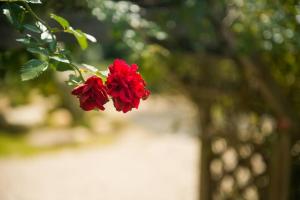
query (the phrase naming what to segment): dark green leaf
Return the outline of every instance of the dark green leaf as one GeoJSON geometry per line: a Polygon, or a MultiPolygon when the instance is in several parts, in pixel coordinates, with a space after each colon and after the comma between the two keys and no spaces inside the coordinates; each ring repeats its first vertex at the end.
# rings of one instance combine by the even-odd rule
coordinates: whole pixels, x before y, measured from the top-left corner
{"type": "Polygon", "coordinates": [[[49,58],[56,61],[64,63],[69,63],[71,62],[67,59],[63,58],[59,56],[50,56],[49,58]]]}
{"type": "Polygon", "coordinates": [[[57,45],[56,41],[53,41],[49,43],[49,49],[53,52],[57,51],[56,50],[56,45],[57,45]]]}
{"type": "Polygon", "coordinates": [[[72,66],[70,64],[56,61],[52,60],[51,63],[52,66],[58,71],[66,71],[73,70],[72,66]]]}
{"type": "Polygon", "coordinates": [[[41,4],[42,3],[41,0],[0,0],[0,2],[24,2],[36,4],[41,4]]]}
{"type": "Polygon", "coordinates": [[[25,0],[27,3],[40,4],[42,3],[41,0],[25,0]]]}
{"type": "Polygon", "coordinates": [[[54,36],[50,33],[47,31],[43,32],[41,35],[41,39],[47,41],[52,41],[54,36]]]}
{"type": "Polygon", "coordinates": [[[38,33],[42,33],[42,32],[39,28],[34,25],[29,24],[25,24],[24,27],[26,29],[33,32],[38,33]]]}
{"type": "Polygon", "coordinates": [[[22,29],[22,23],[24,19],[25,11],[24,7],[17,4],[11,3],[9,4],[4,5],[2,10],[4,15],[5,15],[10,23],[18,29],[22,29]]]}
{"type": "Polygon", "coordinates": [[[16,41],[21,43],[25,45],[27,45],[31,43],[31,38],[25,37],[24,38],[20,38],[16,39],[16,41]]]}
{"type": "Polygon", "coordinates": [[[55,35],[52,34],[47,31],[46,31],[42,33],[41,36],[41,40],[44,42],[48,43],[48,49],[52,52],[54,53],[56,51],[57,43],[55,35]]]}
{"type": "Polygon", "coordinates": [[[45,25],[38,21],[37,23],[36,21],[36,25],[41,31],[42,32],[46,32],[47,31],[47,27],[45,25]]]}
{"type": "Polygon", "coordinates": [[[60,16],[54,14],[50,14],[50,17],[60,24],[64,29],[68,29],[70,26],[69,22],[64,18],[60,16]]]}
{"type": "Polygon", "coordinates": [[[59,53],[69,60],[73,59],[71,57],[71,52],[68,50],[64,49],[59,52],[59,53]]]}
{"type": "Polygon", "coordinates": [[[69,60],[61,57],[59,56],[51,56],[50,58],[50,62],[54,68],[58,71],[62,71],[73,70],[72,65],[71,65],[69,60]]]}
{"type": "Polygon", "coordinates": [[[48,68],[48,62],[35,59],[33,59],[29,61],[22,67],[21,72],[21,77],[23,81],[29,80],[37,77],[48,68]]]}
{"type": "Polygon", "coordinates": [[[50,47],[48,47],[50,51],[54,53],[55,51],[56,53],[57,43],[57,42],[55,38],[53,40],[48,42],[48,46],[50,47]]]}
{"type": "Polygon", "coordinates": [[[49,55],[49,53],[47,49],[40,47],[31,47],[27,48],[28,51],[35,54],[39,54],[47,56],[49,55]]]}
{"type": "Polygon", "coordinates": [[[17,42],[19,42],[28,47],[36,47],[41,45],[37,40],[33,38],[29,35],[27,33],[27,35],[21,38],[16,39],[17,42]]]}

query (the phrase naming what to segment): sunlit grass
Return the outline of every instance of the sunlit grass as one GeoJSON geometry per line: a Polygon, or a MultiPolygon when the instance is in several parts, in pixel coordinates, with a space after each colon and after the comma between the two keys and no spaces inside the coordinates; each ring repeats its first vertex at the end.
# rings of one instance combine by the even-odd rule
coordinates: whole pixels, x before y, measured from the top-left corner
{"type": "Polygon", "coordinates": [[[20,153],[25,154],[31,154],[37,151],[38,151],[38,149],[26,143],[24,136],[14,135],[6,133],[0,133],[0,155],[1,157],[4,156],[20,154],[20,153]]]}
{"type": "Polygon", "coordinates": [[[67,149],[75,149],[85,147],[103,146],[108,145],[112,143],[117,139],[119,134],[114,134],[98,135],[93,137],[87,141],[83,142],[72,142],[65,144],[54,145],[49,147],[37,146],[31,145],[26,139],[26,134],[19,135],[15,135],[7,133],[0,132],[0,158],[7,157],[18,157],[31,156],[40,154],[45,153],[52,153],[67,149]]]}

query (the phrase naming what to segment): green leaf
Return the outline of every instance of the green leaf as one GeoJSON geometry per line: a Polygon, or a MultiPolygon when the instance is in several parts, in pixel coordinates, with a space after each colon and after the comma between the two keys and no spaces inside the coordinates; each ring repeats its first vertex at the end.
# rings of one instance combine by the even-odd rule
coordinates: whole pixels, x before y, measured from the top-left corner
{"type": "Polygon", "coordinates": [[[29,61],[21,68],[21,77],[23,81],[26,81],[37,77],[48,68],[48,62],[35,59],[33,59],[29,61]]]}
{"type": "Polygon", "coordinates": [[[24,2],[36,4],[41,4],[42,3],[41,0],[0,0],[0,2],[24,2]]]}
{"type": "Polygon", "coordinates": [[[28,51],[35,54],[40,54],[41,55],[48,56],[49,54],[48,50],[44,48],[40,47],[30,47],[26,49],[28,50],[28,51]]]}
{"type": "Polygon", "coordinates": [[[85,33],[84,34],[88,40],[94,43],[97,42],[97,39],[93,36],[89,34],[85,33]]]}
{"type": "Polygon", "coordinates": [[[69,50],[63,49],[61,50],[60,50],[59,54],[63,55],[66,59],[71,60],[72,60],[71,52],[69,50]]]}
{"type": "Polygon", "coordinates": [[[24,0],[28,3],[37,4],[41,4],[42,3],[41,0],[24,0]]]}
{"type": "Polygon", "coordinates": [[[42,3],[41,0],[0,0],[0,2],[25,2],[35,4],[41,4],[42,3]]]}
{"type": "Polygon", "coordinates": [[[85,71],[86,70],[89,71],[89,72],[101,77],[102,77],[102,80],[106,80],[107,77],[109,72],[110,71],[106,70],[101,71],[97,68],[91,65],[85,64],[84,63],[80,65],[81,70],[83,67],[85,71]]]}
{"type": "Polygon", "coordinates": [[[57,45],[56,36],[48,32],[48,30],[47,30],[40,35],[41,39],[43,42],[48,43],[48,49],[52,52],[54,53],[56,50],[57,45]]]}
{"type": "Polygon", "coordinates": [[[43,32],[41,35],[41,39],[47,41],[51,41],[53,37],[52,34],[47,31],[43,32]]]}
{"type": "Polygon", "coordinates": [[[56,61],[64,63],[68,63],[69,65],[70,61],[67,59],[63,58],[59,56],[50,56],[49,58],[56,61]]]}
{"type": "Polygon", "coordinates": [[[109,71],[110,70],[103,70],[98,72],[100,73],[100,74],[105,77],[108,77],[109,71]]]}
{"type": "Polygon", "coordinates": [[[28,30],[36,33],[42,33],[42,32],[39,28],[34,25],[29,24],[25,24],[23,27],[28,30]]]}
{"type": "Polygon", "coordinates": [[[70,61],[68,59],[60,57],[61,56],[50,56],[49,59],[50,57],[50,62],[54,68],[58,71],[62,71],[73,70],[73,66],[72,68],[70,61]]]}
{"type": "Polygon", "coordinates": [[[36,47],[41,45],[38,41],[28,34],[27,35],[21,38],[16,39],[17,42],[19,42],[28,47],[36,47]]]}
{"type": "Polygon", "coordinates": [[[95,67],[91,65],[85,64],[80,65],[87,70],[93,72],[93,73],[97,73],[99,70],[95,67]]]}
{"type": "Polygon", "coordinates": [[[47,31],[47,27],[45,25],[38,21],[37,23],[36,21],[36,25],[41,31],[42,32],[46,32],[47,31]]]}
{"type": "Polygon", "coordinates": [[[50,17],[60,24],[64,29],[68,29],[70,26],[69,22],[64,18],[60,16],[56,15],[52,13],[51,15],[50,13],[50,17]]]}
{"type": "Polygon", "coordinates": [[[51,52],[55,52],[56,50],[57,45],[57,41],[55,39],[50,42],[49,43],[49,48],[51,52]]]}
{"type": "Polygon", "coordinates": [[[25,37],[24,38],[20,38],[16,39],[16,41],[21,43],[25,45],[29,45],[32,41],[31,42],[31,38],[25,37]]]}
{"type": "Polygon", "coordinates": [[[66,63],[53,60],[50,60],[51,65],[58,71],[66,71],[73,70],[72,66],[70,64],[66,63]]]}
{"type": "Polygon", "coordinates": [[[82,80],[81,79],[80,77],[73,75],[75,74],[71,74],[69,75],[69,79],[70,80],[66,81],[67,85],[72,86],[76,86],[80,84],[82,80]]]}
{"type": "Polygon", "coordinates": [[[71,27],[67,30],[65,31],[72,34],[73,34],[77,40],[77,41],[82,49],[84,50],[85,49],[89,46],[88,45],[87,39],[84,33],[80,30],[79,29],[75,30],[71,27]]]}
{"type": "Polygon", "coordinates": [[[22,23],[24,19],[25,12],[25,8],[24,7],[17,4],[11,3],[9,4],[4,5],[2,10],[4,15],[6,16],[9,22],[19,30],[23,28],[22,25],[22,23]]]}

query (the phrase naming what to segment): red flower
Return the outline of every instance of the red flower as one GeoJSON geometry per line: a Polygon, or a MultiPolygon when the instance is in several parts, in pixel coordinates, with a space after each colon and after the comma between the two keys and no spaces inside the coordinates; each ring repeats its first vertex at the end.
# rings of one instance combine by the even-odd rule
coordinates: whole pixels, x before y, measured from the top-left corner
{"type": "Polygon", "coordinates": [[[137,71],[138,67],[135,63],[130,66],[123,60],[117,58],[113,63],[113,64],[109,66],[109,72],[106,83],[107,89],[107,93],[112,97],[115,107],[117,111],[122,111],[125,113],[129,111],[133,108],[138,108],[141,99],[145,100],[150,94],[149,90],[145,89],[145,82],[141,76],[137,71]]]}
{"type": "Polygon", "coordinates": [[[88,111],[92,110],[96,108],[102,110],[106,109],[102,106],[109,100],[107,95],[106,88],[101,79],[102,78],[100,78],[96,76],[91,76],[93,77],[88,78],[84,84],[80,85],[72,90],[72,94],[78,97],[80,102],[80,106],[83,110],[88,111]]]}

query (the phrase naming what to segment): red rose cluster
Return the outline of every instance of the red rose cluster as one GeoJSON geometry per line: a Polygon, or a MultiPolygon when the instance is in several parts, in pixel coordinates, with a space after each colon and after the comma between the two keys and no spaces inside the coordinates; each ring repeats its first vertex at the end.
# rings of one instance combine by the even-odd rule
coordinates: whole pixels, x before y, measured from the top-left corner
{"type": "Polygon", "coordinates": [[[122,111],[125,113],[135,108],[137,109],[139,105],[141,99],[145,100],[150,94],[150,91],[145,88],[146,84],[142,77],[137,71],[138,67],[136,64],[128,65],[125,61],[120,59],[116,59],[113,64],[109,66],[109,72],[106,83],[104,85],[100,77],[95,76],[89,77],[84,84],[80,85],[72,90],[72,94],[78,97],[80,102],[80,106],[83,110],[88,111],[95,109],[105,110],[104,106],[109,100],[109,95],[112,99],[115,107],[117,111],[122,111]]]}

